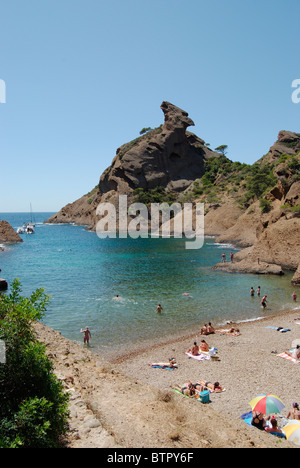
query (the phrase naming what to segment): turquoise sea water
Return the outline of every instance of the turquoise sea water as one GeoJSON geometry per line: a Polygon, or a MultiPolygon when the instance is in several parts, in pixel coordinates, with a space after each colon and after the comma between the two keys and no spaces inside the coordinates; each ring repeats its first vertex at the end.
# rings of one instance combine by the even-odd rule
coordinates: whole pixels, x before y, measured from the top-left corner
{"type": "MultiPolygon", "coordinates": [[[[43,287],[51,297],[51,304],[44,319],[45,323],[72,340],[82,342],[81,329],[88,325],[92,333],[92,345],[94,350],[108,355],[115,344],[129,351],[138,344],[198,330],[204,322],[211,321],[215,324],[224,324],[228,320],[250,320],[296,307],[291,298],[293,289],[290,283],[293,274],[287,272],[283,277],[216,272],[210,268],[220,260],[223,252],[229,257],[230,251],[235,251],[232,246],[216,244],[214,238],[206,238],[204,248],[197,250],[185,250],[185,239],[99,239],[95,233],[86,231],[84,227],[71,225],[48,225],[43,223],[52,213],[36,213],[35,218],[36,226],[34,235],[22,235],[24,243],[7,246],[5,251],[0,253],[1,276],[11,283],[17,276],[21,281],[24,295],[28,295],[37,288],[43,287]],[[251,285],[255,290],[259,284],[263,295],[267,293],[269,301],[267,310],[262,312],[259,297],[250,298],[251,285]],[[155,313],[159,302],[163,308],[163,314],[155,313]],[[119,294],[119,301],[113,298],[119,294]],[[191,297],[182,295],[188,292],[191,297]]],[[[30,219],[23,213],[0,213],[0,218],[8,221],[15,229],[30,219]]]]}

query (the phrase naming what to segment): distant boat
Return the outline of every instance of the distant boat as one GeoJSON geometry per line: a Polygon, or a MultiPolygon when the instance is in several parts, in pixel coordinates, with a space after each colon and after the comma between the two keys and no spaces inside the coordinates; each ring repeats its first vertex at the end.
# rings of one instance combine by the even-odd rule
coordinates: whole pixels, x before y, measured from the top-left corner
{"type": "Polygon", "coordinates": [[[34,228],[34,224],[30,223],[26,223],[25,226],[25,232],[28,234],[34,234],[35,232],[34,228]]]}
{"type": "Polygon", "coordinates": [[[23,234],[24,232],[24,228],[20,227],[18,227],[16,232],[19,234],[23,234]]]}
{"type": "Polygon", "coordinates": [[[34,227],[35,227],[35,223],[33,222],[32,207],[30,202],[30,222],[24,223],[23,227],[24,231],[28,234],[33,234],[35,232],[34,227]]]}

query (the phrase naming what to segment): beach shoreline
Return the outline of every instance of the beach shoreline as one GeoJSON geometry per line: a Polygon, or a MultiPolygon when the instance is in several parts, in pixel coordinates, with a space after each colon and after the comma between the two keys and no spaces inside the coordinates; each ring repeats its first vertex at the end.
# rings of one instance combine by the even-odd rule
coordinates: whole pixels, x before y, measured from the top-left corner
{"type": "MultiPolygon", "coordinates": [[[[202,337],[197,334],[169,340],[119,356],[109,360],[95,353],[93,349],[66,339],[56,332],[41,324],[37,326],[39,338],[45,342],[56,369],[64,382],[73,381],[67,385],[67,391],[78,393],[78,399],[86,403],[86,415],[81,417],[77,410],[72,409],[72,423],[73,433],[69,447],[186,447],[293,447],[297,446],[248,426],[239,417],[250,410],[249,401],[260,393],[272,393],[280,397],[286,405],[280,415],[286,417],[293,404],[299,397],[299,365],[277,356],[277,354],[291,348],[293,340],[300,338],[300,311],[293,310],[257,321],[239,323],[240,335],[216,334],[202,337]],[[173,388],[190,380],[195,381],[201,379],[212,382],[218,381],[226,389],[223,393],[210,395],[211,404],[205,405],[175,393],[173,388]],[[199,343],[203,338],[211,345],[218,349],[219,361],[190,359],[185,353],[195,340],[199,343]],[[170,357],[176,357],[178,369],[172,370],[152,368],[148,363],[166,361],[170,357]],[[85,422],[88,417],[98,418],[105,443],[93,427],[86,430],[85,422]],[[291,329],[284,333],[277,331],[276,326],[291,329]]],[[[282,425],[285,420],[279,416],[278,421],[282,425]]],[[[73,406],[79,400],[73,399],[73,406]]]]}
{"type": "Polygon", "coordinates": [[[116,365],[125,373],[140,379],[141,381],[165,390],[183,384],[189,380],[195,381],[201,379],[212,382],[218,381],[227,389],[222,395],[214,396],[214,405],[217,409],[237,418],[249,409],[248,402],[255,396],[261,393],[275,393],[285,401],[288,410],[299,397],[300,376],[296,374],[299,366],[276,355],[292,348],[292,342],[300,337],[300,327],[297,323],[297,317],[300,324],[300,310],[293,310],[256,320],[227,325],[224,329],[232,327],[240,329],[240,336],[235,336],[217,333],[204,337],[198,333],[162,343],[157,343],[148,348],[117,357],[109,362],[116,365]],[[185,353],[192,345],[195,340],[199,345],[202,339],[206,340],[210,347],[216,347],[218,351],[219,361],[206,360],[202,362],[189,358],[185,353]],[[178,369],[171,371],[151,368],[148,364],[152,362],[166,362],[171,357],[175,357],[178,364],[178,369]],[[278,327],[291,330],[283,333],[274,329],[278,327]],[[246,394],[237,398],[237,394],[246,394]]]}

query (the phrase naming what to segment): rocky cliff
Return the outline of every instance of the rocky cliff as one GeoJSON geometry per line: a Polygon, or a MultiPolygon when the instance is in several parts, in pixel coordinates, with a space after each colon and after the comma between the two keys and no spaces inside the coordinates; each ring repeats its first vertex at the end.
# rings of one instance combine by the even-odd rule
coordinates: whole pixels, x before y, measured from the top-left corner
{"type": "Polygon", "coordinates": [[[0,220],[0,243],[14,243],[23,242],[23,241],[19,235],[15,231],[10,224],[6,221],[2,220],[1,222],[0,220]]]}
{"type": "Polygon", "coordinates": [[[179,194],[185,191],[197,178],[201,178],[205,171],[205,162],[210,158],[220,155],[205,146],[205,142],[194,134],[186,130],[188,126],[193,126],[194,122],[188,117],[188,113],[168,102],[162,102],[161,107],[164,114],[164,124],[157,128],[149,131],[138,138],[118,148],[115,156],[110,167],[105,170],[101,176],[99,184],[93,191],[71,204],[64,207],[56,214],[46,221],[51,223],[72,222],[79,224],[87,224],[90,228],[94,228],[96,223],[96,208],[100,201],[105,202],[117,203],[118,194],[125,194],[131,197],[137,189],[148,192],[160,186],[167,193],[179,194]]]}
{"type": "MultiPolygon", "coordinates": [[[[231,161],[224,155],[209,149],[204,140],[187,131],[188,126],[195,125],[186,112],[168,102],[163,102],[161,108],[164,114],[164,123],[156,129],[151,129],[138,138],[118,148],[111,165],[101,175],[99,183],[92,191],[73,203],[67,205],[47,221],[53,223],[70,222],[87,225],[94,230],[97,222],[96,209],[100,202],[109,202],[117,206],[119,194],[129,195],[129,202],[136,201],[147,203],[154,201],[183,202],[196,201],[205,203],[205,234],[217,236],[217,242],[233,242],[243,249],[235,255],[233,264],[219,264],[215,267],[232,271],[243,271],[282,274],[284,269],[297,270],[300,260],[300,221],[299,217],[300,177],[300,134],[287,131],[280,131],[277,140],[271,147],[269,151],[252,166],[231,161]]],[[[299,284],[299,273],[294,276],[294,283],[299,284]]]]}
{"type": "MultiPolygon", "coordinates": [[[[225,217],[231,205],[239,206],[240,212],[235,218],[231,215],[231,225],[220,232],[215,232],[218,242],[233,242],[243,248],[234,257],[234,262],[229,264],[217,264],[217,268],[229,271],[282,274],[284,269],[291,270],[298,270],[293,279],[293,284],[300,284],[299,274],[300,248],[300,134],[290,132],[280,131],[277,142],[270,148],[269,152],[255,164],[256,170],[256,175],[253,168],[246,180],[251,183],[255,177],[258,182],[260,177],[269,177],[270,186],[258,196],[254,196],[246,201],[247,197],[247,182],[245,186],[243,192],[237,191],[229,204],[220,204],[215,211],[220,218],[225,217]]],[[[214,232],[214,225],[207,216],[206,232],[214,232]]]]}

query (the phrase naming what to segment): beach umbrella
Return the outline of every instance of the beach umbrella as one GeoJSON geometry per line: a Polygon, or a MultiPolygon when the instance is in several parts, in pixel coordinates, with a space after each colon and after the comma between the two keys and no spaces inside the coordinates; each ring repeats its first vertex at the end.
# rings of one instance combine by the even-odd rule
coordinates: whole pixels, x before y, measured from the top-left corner
{"type": "Polygon", "coordinates": [[[282,428],[286,436],[287,440],[291,441],[289,442],[294,442],[295,444],[300,445],[300,421],[298,420],[291,420],[287,425],[282,428]]]}
{"type": "Polygon", "coordinates": [[[271,394],[261,394],[249,402],[250,405],[252,409],[252,411],[256,411],[265,414],[265,415],[273,413],[280,413],[280,412],[285,406],[281,400],[280,398],[275,395],[271,394]]]}

